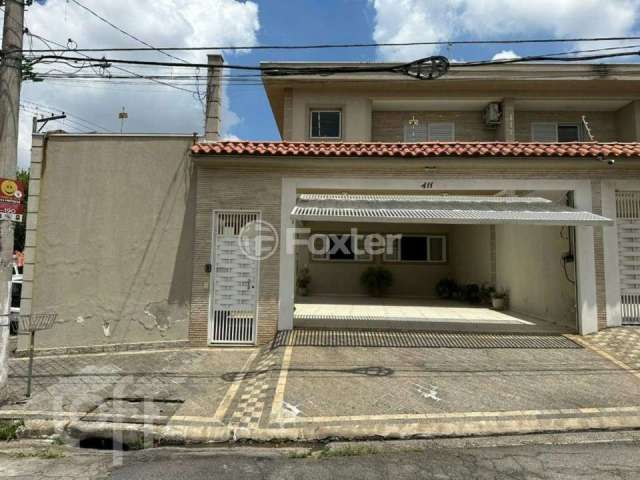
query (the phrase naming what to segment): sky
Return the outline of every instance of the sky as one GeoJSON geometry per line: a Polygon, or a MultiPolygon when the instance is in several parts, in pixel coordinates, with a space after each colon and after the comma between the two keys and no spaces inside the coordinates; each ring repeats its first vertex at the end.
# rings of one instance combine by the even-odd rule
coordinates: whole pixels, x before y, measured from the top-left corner
{"type": "MultiPolygon", "coordinates": [[[[154,46],[247,45],[434,41],[549,37],[560,38],[640,35],[640,0],[263,0],[108,0],[77,0],[117,26],[154,46]]],[[[47,80],[36,83],[27,81],[23,84],[19,157],[20,167],[28,167],[31,141],[31,119],[34,113],[44,114],[66,112],[70,119],[48,123],[47,129],[82,131],[100,128],[120,132],[121,124],[117,114],[124,108],[129,115],[124,125],[125,133],[201,133],[203,129],[203,106],[195,94],[157,84],[47,80]]],[[[222,52],[228,64],[256,65],[261,61],[307,60],[312,61],[404,61],[439,53],[457,61],[502,58],[606,46],[619,46],[619,42],[611,44],[575,43],[550,45],[409,47],[282,51],[248,50],[222,52]]],[[[136,47],[140,44],[89,13],[71,0],[37,0],[27,11],[25,25],[34,34],[64,45],[70,40],[78,48],[103,47],[136,47]]],[[[223,91],[223,137],[249,140],[276,140],[280,138],[262,85],[229,85],[223,91]]],[[[119,58],[144,58],[159,61],[177,61],[155,52],[134,54],[109,54],[119,58]]],[[[206,52],[170,52],[188,62],[206,63],[206,52]]],[[[46,48],[43,42],[34,37],[25,36],[25,46],[46,48]]],[[[130,70],[148,74],[149,68],[126,66],[130,70]]]]}

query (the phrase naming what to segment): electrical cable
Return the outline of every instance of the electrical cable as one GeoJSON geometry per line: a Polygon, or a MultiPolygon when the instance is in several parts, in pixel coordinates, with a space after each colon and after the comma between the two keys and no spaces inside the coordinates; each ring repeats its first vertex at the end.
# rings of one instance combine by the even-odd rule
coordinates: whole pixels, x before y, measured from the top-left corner
{"type": "MultiPolygon", "coordinates": [[[[553,39],[548,38],[542,39],[470,40],[444,41],[404,42],[339,43],[283,45],[257,45],[235,46],[230,45],[181,47],[108,47],[78,49],[77,52],[126,52],[159,51],[164,53],[171,51],[246,50],[288,50],[366,48],[395,47],[438,46],[477,45],[501,45],[567,43],[593,42],[630,41],[640,40],[640,36],[618,36],[616,37],[584,37],[553,39]]],[[[46,50],[34,50],[33,53],[46,53],[46,50]]],[[[133,38],[130,34],[125,33],[133,38]]]]}

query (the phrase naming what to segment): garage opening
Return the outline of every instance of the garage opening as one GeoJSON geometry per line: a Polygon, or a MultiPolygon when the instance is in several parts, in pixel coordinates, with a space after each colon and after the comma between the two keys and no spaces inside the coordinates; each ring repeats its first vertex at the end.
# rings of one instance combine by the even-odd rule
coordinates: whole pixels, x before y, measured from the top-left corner
{"type": "Polygon", "coordinates": [[[473,195],[400,195],[345,193],[299,193],[292,215],[304,240],[299,242],[296,252],[296,286],[294,327],[335,328],[390,328],[513,333],[560,333],[577,331],[577,316],[574,226],[609,224],[609,219],[569,207],[571,196],[568,192],[545,192],[545,197],[520,195],[516,192],[487,192],[473,195]]]}

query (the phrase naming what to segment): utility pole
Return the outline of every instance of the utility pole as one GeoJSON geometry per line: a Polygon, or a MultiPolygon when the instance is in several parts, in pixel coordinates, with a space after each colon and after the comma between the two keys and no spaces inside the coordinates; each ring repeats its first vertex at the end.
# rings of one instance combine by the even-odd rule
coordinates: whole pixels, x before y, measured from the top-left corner
{"type": "MultiPolygon", "coordinates": [[[[22,56],[25,0],[4,0],[4,23],[3,27],[2,56],[0,63],[0,177],[12,179],[16,177],[18,146],[20,94],[22,74],[22,56]]],[[[9,340],[10,329],[8,328],[11,298],[10,291],[13,257],[14,226],[11,220],[4,219],[0,221],[0,326],[0,375],[0,398],[5,391],[8,375],[9,340]]]]}

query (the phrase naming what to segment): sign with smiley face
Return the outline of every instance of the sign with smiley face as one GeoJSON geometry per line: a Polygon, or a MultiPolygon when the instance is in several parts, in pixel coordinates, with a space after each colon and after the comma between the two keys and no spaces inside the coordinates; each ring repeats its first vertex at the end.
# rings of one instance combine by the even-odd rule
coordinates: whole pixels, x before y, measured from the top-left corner
{"type": "Polygon", "coordinates": [[[24,184],[19,181],[11,179],[0,178],[0,219],[7,219],[18,222],[22,222],[24,213],[24,184]]]}

